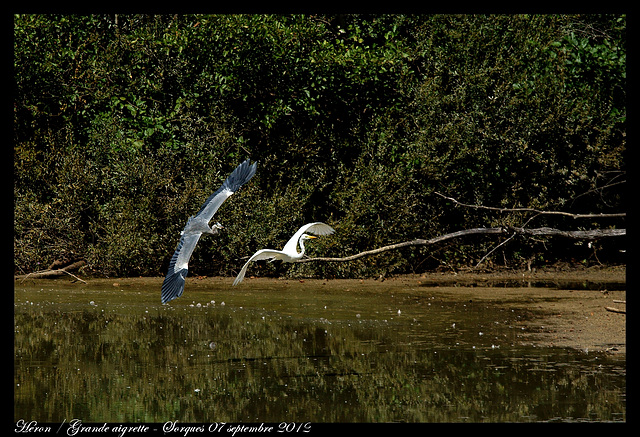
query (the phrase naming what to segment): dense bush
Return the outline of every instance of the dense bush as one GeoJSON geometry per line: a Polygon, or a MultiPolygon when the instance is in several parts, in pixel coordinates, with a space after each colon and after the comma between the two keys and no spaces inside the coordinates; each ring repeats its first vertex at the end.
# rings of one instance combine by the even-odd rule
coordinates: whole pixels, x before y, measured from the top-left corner
{"type": "MultiPolygon", "coordinates": [[[[193,256],[190,269],[198,274],[232,274],[259,247],[280,247],[301,224],[317,220],[333,224],[336,235],[319,240],[308,250],[315,254],[342,256],[408,239],[425,238],[467,227],[522,224],[523,216],[457,208],[433,193],[442,192],[466,202],[505,207],[530,207],[578,212],[620,212],[624,205],[623,195],[626,103],[626,20],[624,16],[515,16],[389,15],[355,16],[268,15],[158,16],[83,16],[21,15],[15,16],[14,191],[14,249],[16,272],[31,272],[61,257],[86,259],[89,271],[106,275],[163,275],[184,223],[236,165],[248,157],[259,162],[257,177],[222,206],[217,217],[227,229],[219,238],[204,237],[193,256]]],[[[255,266],[265,274],[281,271],[346,276],[412,271],[476,261],[496,240],[433,249],[410,249],[342,265],[255,266]]],[[[497,256],[512,263],[533,257],[544,248],[547,259],[577,255],[564,252],[566,245],[521,240],[505,246],[497,256]]],[[[529,224],[576,228],[619,224],[537,219],[529,224]]]]}

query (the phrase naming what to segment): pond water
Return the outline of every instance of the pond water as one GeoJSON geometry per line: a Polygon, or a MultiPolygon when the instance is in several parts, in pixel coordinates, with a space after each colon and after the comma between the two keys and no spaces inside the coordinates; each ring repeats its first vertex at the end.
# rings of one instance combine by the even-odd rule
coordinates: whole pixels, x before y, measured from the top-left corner
{"type": "Polygon", "coordinates": [[[199,286],[189,282],[183,297],[161,306],[159,287],[69,284],[55,280],[51,285],[16,283],[14,297],[14,418],[57,423],[77,417],[86,422],[271,422],[291,421],[332,422],[435,422],[626,421],[626,365],[624,356],[536,346],[524,341],[526,321],[535,314],[502,305],[441,298],[445,287],[408,287],[387,282],[388,286],[344,288],[338,280],[312,284],[295,281],[274,281],[269,285],[231,288],[229,281],[199,286]]]}

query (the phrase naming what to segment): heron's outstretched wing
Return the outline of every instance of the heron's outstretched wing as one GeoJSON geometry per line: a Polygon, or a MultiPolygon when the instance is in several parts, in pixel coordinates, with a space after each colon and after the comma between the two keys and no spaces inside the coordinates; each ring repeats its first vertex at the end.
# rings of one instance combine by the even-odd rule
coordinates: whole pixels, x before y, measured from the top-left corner
{"type": "Polygon", "coordinates": [[[171,259],[169,269],[162,286],[161,300],[163,304],[183,295],[185,280],[188,273],[188,262],[201,234],[200,232],[186,232],[191,220],[195,218],[209,222],[222,203],[230,196],[253,177],[256,171],[257,163],[251,165],[248,158],[236,168],[223,183],[221,187],[208,198],[195,216],[190,218],[184,231],[181,239],[171,259]]]}
{"type": "Polygon", "coordinates": [[[288,258],[285,254],[281,251],[270,249],[261,249],[256,252],[245,264],[237,276],[233,283],[234,286],[240,283],[243,279],[246,273],[247,268],[250,263],[254,261],[261,260],[270,259],[268,260],[282,259],[284,260],[288,258]]]}
{"type": "Polygon", "coordinates": [[[201,234],[188,234],[182,236],[170,261],[168,272],[163,282],[161,292],[161,300],[163,304],[181,296],[184,290],[185,280],[188,273],[188,262],[201,234]]]}
{"type": "Polygon", "coordinates": [[[330,226],[324,223],[320,222],[314,222],[303,225],[290,239],[285,245],[282,252],[289,253],[297,253],[297,248],[298,242],[303,233],[308,233],[321,236],[328,235],[334,233],[334,229],[330,226]]]}
{"type": "Polygon", "coordinates": [[[219,189],[210,196],[204,203],[196,215],[196,217],[203,218],[209,222],[222,203],[255,175],[256,171],[257,163],[251,164],[249,158],[237,167],[228,177],[219,189]]]}

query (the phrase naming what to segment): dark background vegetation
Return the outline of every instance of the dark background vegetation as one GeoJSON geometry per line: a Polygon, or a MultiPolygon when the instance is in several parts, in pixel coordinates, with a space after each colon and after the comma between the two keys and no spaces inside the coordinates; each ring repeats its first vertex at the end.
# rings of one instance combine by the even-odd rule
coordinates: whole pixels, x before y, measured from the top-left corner
{"type": "MultiPolygon", "coordinates": [[[[227,228],[219,237],[204,237],[194,253],[189,270],[200,275],[233,275],[253,251],[265,247],[280,248],[303,223],[323,220],[336,228],[336,234],[308,244],[311,255],[344,256],[389,244],[474,227],[524,224],[531,216],[460,208],[433,193],[439,191],[466,203],[591,213],[624,211],[626,108],[626,17],[617,15],[295,15],[129,16],[18,15],[14,17],[14,253],[16,274],[39,270],[58,259],[85,259],[85,272],[100,275],[163,275],[184,223],[240,162],[249,157],[259,162],[256,177],[221,207],[216,217],[227,228]]],[[[345,264],[255,265],[254,273],[351,277],[471,266],[500,241],[480,238],[435,247],[403,249],[345,264]]],[[[515,238],[490,255],[487,266],[536,266],[558,261],[616,262],[621,243],[598,242],[590,248],[583,242],[515,238]]],[[[624,227],[624,219],[590,220],[540,216],[527,223],[529,227],[550,226],[562,229],[624,227]]]]}

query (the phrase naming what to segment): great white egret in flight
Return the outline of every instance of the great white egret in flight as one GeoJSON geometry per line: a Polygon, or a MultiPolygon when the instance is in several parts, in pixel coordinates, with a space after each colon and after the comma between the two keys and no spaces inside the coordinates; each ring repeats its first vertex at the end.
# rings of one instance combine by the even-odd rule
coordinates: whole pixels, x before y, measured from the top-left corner
{"type": "Polygon", "coordinates": [[[244,265],[233,283],[234,286],[239,284],[244,278],[248,266],[252,261],[263,260],[267,259],[271,261],[279,259],[285,262],[292,262],[303,257],[305,252],[304,241],[310,239],[318,238],[307,233],[323,236],[334,233],[334,229],[325,223],[319,222],[312,222],[304,225],[291,237],[282,250],[266,249],[258,250],[244,265]],[[302,252],[296,251],[299,243],[302,252]]]}
{"type": "Polygon", "coordinates": [[[188,262],[202,233],[217,234],[222,227],[221,223],[216,223],[210,228],[208,223],[211,219],[223,202],[253,177],[256,171],[257,163],[251,164],[248,158],[237,167],[228,177],[219,189],[208,198],[197,213],[189,218],[185,227],[181,233],[181,237],[170,262],[169,269],[161,288],[161,300],[163,304],[181,296],[184,290],[185,280],[188,273],[188,262]]]}

